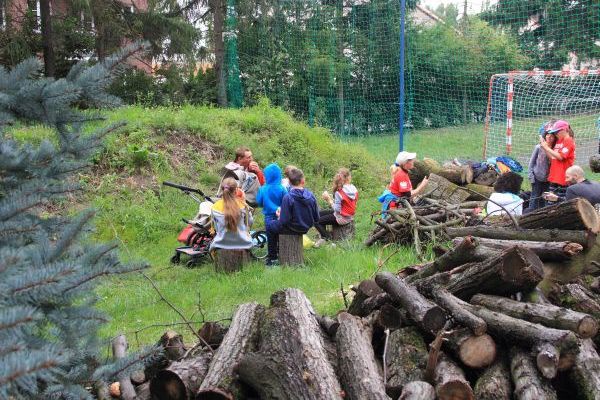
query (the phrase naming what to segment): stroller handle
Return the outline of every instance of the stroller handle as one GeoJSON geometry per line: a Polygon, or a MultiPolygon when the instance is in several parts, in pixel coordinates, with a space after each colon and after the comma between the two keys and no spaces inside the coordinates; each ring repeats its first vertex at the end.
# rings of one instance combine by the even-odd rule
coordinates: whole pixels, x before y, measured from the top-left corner
{"type": "Polygon", "coordinates": [[[183,191],[189,193],[196,193],[201,196],[212,202],[212,199],[208,196],[203,193],[200,189],[197,189],[178,184],[168,181],[164,181],[161,183],[165,186],[172,187],[183,191]]]}

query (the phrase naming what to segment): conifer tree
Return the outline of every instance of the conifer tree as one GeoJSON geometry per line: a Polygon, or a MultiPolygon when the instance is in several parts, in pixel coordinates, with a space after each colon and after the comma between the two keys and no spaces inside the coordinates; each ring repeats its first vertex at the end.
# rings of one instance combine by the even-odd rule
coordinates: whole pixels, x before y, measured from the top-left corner
{"type": "Polygon", "coordinates": [[[80,63],[74,66],[64,80],[41,76],[42,64],[35,57],[24,61],[9,71],[0,66],[0,399],[35,398],[91,398],[89,390],[93,382],[115,379],[116,374],[129,372],[136,363],[150,357],[151,351],[137,354],[110,365],[104,364],[98,328],[107,320],[106,316],[94,307],[94,288],[100,277],[140,270],[144,264],[122,264],[115,253],[116,243],[94,244],[88,235],[94,211],[86,210],[74,216],[52,215],[46,207],[79,190],[76,174],[88,166],[90,158],[100,147],[105,136],[123,124],[106,126],[90,134],[82,131],[87,122],[100,119],[102,115],[91,110],[119,105],[118,99],[107,94],[105,90],[124,60],[140,49],[141,45],[132,45],[101,63],[91,66],[80,63]],[[34,146],[12,138],[5,128],[14,123],[27,124],[40,123],[52,128],[55,136],[34,146]]]}

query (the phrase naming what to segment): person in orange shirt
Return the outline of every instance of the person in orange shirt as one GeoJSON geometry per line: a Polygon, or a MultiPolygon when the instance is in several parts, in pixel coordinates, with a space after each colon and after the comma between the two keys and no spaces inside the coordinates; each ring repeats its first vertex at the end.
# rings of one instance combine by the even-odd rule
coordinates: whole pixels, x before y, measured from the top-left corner
{"type": "Polygon", "coordinates": [[[566,178],[566,170],[574,164],[576,147],[573,139],[574,134],[568,122],[563,120],[557,120],[548,131],[548,133],[556,134],[557,140],[553,148],[550,148],[549,144],[544,139],[540,137],[540,146],[546,153],[550,160],[550,166],[548,180],[551,192],[561,192],[565,190],[567,185],[566,178]]]}
{"type": "Polygon", "coordinates": [[[412,153],[403,151],[397,155],[395,164],[398,168],[393,177],[389,187],[391,194],[399,198],[405,197],[410,199],[422,192],[428,183],[428,177],[425,177],[421,183],[414,190],[408,174],[408,172],[414,168],[414,161],[416,157],[416,153],[412,153]]]}

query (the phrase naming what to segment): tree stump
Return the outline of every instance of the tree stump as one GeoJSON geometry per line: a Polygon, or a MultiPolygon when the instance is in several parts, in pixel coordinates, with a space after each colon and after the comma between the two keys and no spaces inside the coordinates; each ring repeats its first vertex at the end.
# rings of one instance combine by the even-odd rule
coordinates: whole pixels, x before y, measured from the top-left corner
{"type": "Polygon", "coordinates": [[[303,248],[303,244],[302,235],[288,234],[284,234],[279,236],[279,261],[281,265],[299,265],[304,264],[303,248]]]}
{"type": "Polygon", "coordinates": [[[222,272],[229,273],[236,272],[241,270],[244,264],[250,262],[251,258],[248,250],[233,250],[219,249],[216,251],[215,266],[215,270],[218,272],[222,272]]]}
{"type": "Polygon", "coordinates": [[[349,240],[353,238],[355,234],[355,227],[354,220],[348,223],[343,225],[333,225],[332,232],[332,237],[333,241],[349,240]]]}

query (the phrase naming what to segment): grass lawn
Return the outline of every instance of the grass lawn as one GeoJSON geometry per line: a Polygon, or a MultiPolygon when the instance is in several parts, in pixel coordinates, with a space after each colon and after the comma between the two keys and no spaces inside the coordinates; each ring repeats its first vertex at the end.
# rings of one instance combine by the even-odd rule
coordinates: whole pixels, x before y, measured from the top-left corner
{"type": "MultiPolygon", "coordinates": [[[[79,176],[89,195],[88,202],[97,209],[96,229],[90,240],[118,241],[123,260],[146,260],[150,266],[145,273],[168,299],[199,329],[202,320],[228,319],[237,305],[252,301],[268,304],[270,295],[281,288],[297,287],[305,292],[319,313],[332,314],[345,307],[341,289],[373,275],[379,268],[394,271],[418,261],[410,248],[364,248],[362,242],[372,228],[371,215],[381,207],[376,199],[389,180],[388,168],[397,154],[398,140],[396,135],[357,138],[342,142],[323,129],[310,127],[296,121],[283,111],[261,104],[241,110],[194,107],[146,109],[139,107],[124,107],[109,114],[109,121],[127,120],[129,124],[123,132],[109,136],[106,150],[97,156],[92,172],[79,176]],[[210,263],[194,269],[171,265],[169,260],[178,244],[176,238],[183,225],[180,219],[194,217],[198,205],[178,191],[160,186],[161,181],[170,180],[200,188],[209,194],[215,192],[221,166],[231,160],[235,147],[248,144],[261,166],[273,162],[297,165],[305,171],[308,187],[317,195],[330,186],[330,181],[338,167],[344,166],[352,168],[353,179],[361,194],[357,210],[356,238],[350,243],[305,250],[306,267],[301,268],[281,268],[267,269],[259,262],[252,263],[239,273],[228,275],[216,274],[210,263]]],[[[125,332],[134,346],[154,343],[166,329],[165,324],[182,323],[179,315],[164,303],[146,278],[140,274],[107,278],[96,290],[99,300],[98,306],[112,318],[102,331],[106,338],[125,332]]],[[[406,149],[418,153],[419,158],[430,157],[442,161],[454,158],[481,160],[483,148],[483,126],[475,125],[410,132],[406,138],[406,149]]],[[[35,141],[52,133],[40,127],[16,127],[12,134],[26,141],[35,141]]],[[[184,326],[175,326],[190,341],[194,340],[184,326]]],[[[259,216],[256,229],[262,227],[259,216]]]]}

